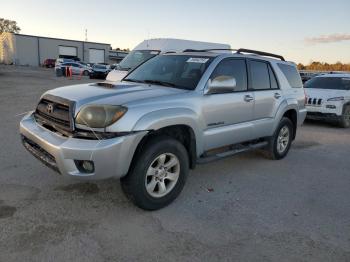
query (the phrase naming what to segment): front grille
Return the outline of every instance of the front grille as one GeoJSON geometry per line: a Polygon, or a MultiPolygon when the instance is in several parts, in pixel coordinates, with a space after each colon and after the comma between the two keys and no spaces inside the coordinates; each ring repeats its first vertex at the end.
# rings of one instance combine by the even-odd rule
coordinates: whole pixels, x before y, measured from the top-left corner
{"type": "Polygon", "coordinates": [[[38,123],[44,126],[48,126],[52,128],[57,131],[65,131],[62,133],[67,133],[67,132],[71,133],[74,129],[73,120],[73,111],[74,103],[71,101],[57,97],[51,96],[44,96],[39,102],[34,115],[38,123]]]}
{"type": "Polygon", "coordinates": [[[33,141],[22,135],[21,138],[23,146],[35,157],[47,166],[57,172],[60,173],[56,163],[56,161],[54,157],[40,146],[33,141]]]}
{"type": "Polygon", "coordinates": [[[320,98],[308,98],[307,101],[307,105],[315,105],[319,106],[322,105],[323,100],[320,98]]]}

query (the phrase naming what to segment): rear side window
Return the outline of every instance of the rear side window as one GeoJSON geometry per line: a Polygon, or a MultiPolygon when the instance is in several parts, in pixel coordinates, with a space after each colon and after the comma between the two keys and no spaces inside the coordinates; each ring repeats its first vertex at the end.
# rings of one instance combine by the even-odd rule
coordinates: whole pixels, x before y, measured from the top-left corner
{"type": "Polygon", "coordinates": [[[279,88],[278,85],[276,77],[273,71],[269,65],[269,72],[271,85],[271,89],[277,89],[279,88]]]}
{"type": "Polygon", "coordinates": [[[292,88],[302,88],[303,86],[301,78],[296,68],[296,67],[289,65],[279,63],[278,65],[281,70],[287,79],[289,83],[292,88]]]}
{"type": "Polygon", "coordinates": [[[250,65],[251,83],[251,88],[255,90],[265,90],[270,89],[270,80],[268,64],[264,62],[254,61],[250,61],[250,65]]]}
{"type": "Polygon", "coordinates": [[[225,60],[221,61],[215,69],[211,77],[211,79],[213,79],[220,76],[227,76],[234,77],[236,81],[236,86],[235,91],[246,91],[247,89],[247,76],[246,65],[245,60],[241,59],[223,59],[225,60]]]}

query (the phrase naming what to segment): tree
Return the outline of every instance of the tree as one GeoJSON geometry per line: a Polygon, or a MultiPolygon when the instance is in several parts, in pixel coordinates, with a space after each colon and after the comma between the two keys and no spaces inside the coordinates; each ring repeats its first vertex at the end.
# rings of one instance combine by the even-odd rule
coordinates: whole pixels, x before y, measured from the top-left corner
{"type": "Polygon", "coordinates": [[[301,70],[305,70],[324,71],[349,71],[350,73],[350,64],[344,64],[338,61],[338,62],[334,64],[330,64],[325,62],[312,61],[309,65],[304,65],[300,63],[298,65],[298,69],[301,70]]]}
{"type": "Polygon", "coordinates": [[[304,70],[307,68],[301,63],[300,62],[297,66],[298,70],[304,70]]]}
{"type": "Polygon", "coordinates": [[[15,21],[10,20],[2,18],[0,18],[0,34],[4,33],[5,32],[15,33],[19,33],[21,29],[17,26],[17,22],[15,21]]]}

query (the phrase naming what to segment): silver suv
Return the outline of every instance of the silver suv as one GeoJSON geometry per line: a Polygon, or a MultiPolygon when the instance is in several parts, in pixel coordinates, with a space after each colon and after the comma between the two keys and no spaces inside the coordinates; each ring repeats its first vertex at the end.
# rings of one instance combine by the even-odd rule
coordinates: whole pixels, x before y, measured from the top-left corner
{"type": "Polygon", "coordinates": [[[194,51],[156,56],[130,72],[122,81],[114,84],[105,82],[62,87],[48,91],[41,98],[35,110],[23,118],[20,124],[20,132],[25,148],[47,165],[63,175],[85,179],[102,179],[112,177],[120,178],[123,190],[137,206],[149,210],[155,210],[165,206],[174,200],[182,190],[189,172],[199,163],[205,163],[241,152],[259,148],[264,149],[273,160],[285,158],[296,135],[297,126],[302,124],[306,116],[305,97],[301,79],[294,63],[287,62],[280,56],[262,52],[244,49],[235,52],[206,50],[194,51]]]}

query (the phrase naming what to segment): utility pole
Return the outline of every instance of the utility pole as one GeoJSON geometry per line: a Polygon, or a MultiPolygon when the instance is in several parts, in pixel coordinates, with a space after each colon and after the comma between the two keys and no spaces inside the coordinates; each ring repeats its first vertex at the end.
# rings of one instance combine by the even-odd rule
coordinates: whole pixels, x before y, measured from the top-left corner
{"type": "Polygon", "coordinates": [[[87,29],[85,29],[85,39],[86,43],[88,40],[87,33],[87,29]]]}

